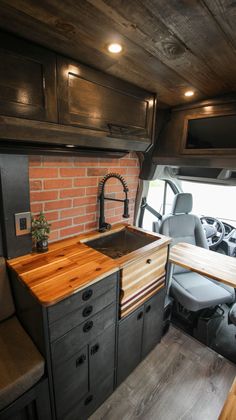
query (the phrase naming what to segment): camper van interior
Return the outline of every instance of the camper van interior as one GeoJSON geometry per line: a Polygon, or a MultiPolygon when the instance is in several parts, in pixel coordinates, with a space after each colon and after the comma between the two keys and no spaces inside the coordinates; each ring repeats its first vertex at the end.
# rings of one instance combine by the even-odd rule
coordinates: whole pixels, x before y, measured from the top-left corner
{"type": "Polygon", "coordinates": [[[0,416],[0,420],[236,420],[236,83],[236,0],[0,0],[0,416]]]}

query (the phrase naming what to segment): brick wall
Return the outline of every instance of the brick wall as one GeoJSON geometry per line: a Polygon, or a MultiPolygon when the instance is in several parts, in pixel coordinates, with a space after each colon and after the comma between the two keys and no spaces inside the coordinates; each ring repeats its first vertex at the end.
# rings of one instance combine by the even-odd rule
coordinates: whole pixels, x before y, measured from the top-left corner
{"type": "MultiPolygon", "coordinates": [[[[53,241],[78,234],[82,232],[93,230],[97,228],[99,212],[97,197],[98,193],[98,185],[103,176],[110,172],[116,172],[122,175],[127,182],[129,189],[128,196],[130,200],[130,219],[122,219],[123,207],[123,203],[110,202],[106,201],[105,208],[106,221],[112,224],[123,221],[133,223],[134,205],[138,184],[139,166],[139,162],[135,152],[120,159],[85,158],[83,157],[60,157],[32,156],[29,160],[30,192],[31,208],[32,214],[37,214],[42,210],[51,224],[50,241],[53,241]]],[[[106,184],[106,194],[116,198],[124,198],[123,190],[119,181],[115,179],[109,179],[106,184]]]]}

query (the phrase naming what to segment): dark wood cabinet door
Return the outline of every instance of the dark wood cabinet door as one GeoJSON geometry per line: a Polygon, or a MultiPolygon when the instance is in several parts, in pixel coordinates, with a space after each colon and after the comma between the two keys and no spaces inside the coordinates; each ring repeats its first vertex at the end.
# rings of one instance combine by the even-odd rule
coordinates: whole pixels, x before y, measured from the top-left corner
{"type": "Polygon", "coordinates": [[[85,346],[68,361],[55,368],[53,372],[54,380],[55,399],[57,415],[59,418],[64,416],[70,409],[74,405],[85,396],[89,389],[89,382],[88,375],[89,363],[88,346],[85,346]]]}
{"type": "Polygon", "coordinates": [[[56,58],[55,54],[31,43],[15,37],[4,32],[0,32],[1,39],[0,54],[0,114],[10,116],[43,121],[57,122],[58,118],[57,111],[56,82],[56,58]]]}
{"type": "Polygon", "coordinates": [[[142,306],[139,308],[130,315],[120,321],[119,325],[118,336],[118,356],[117,379],[117,385],[119,385],[132,371],[139,363],[141,359],[141,350],[142,336],[144,313],[144,306],[142,306]]]}
{"type": "Polygon", "coordinates": [[[89,350],[89,368],[90,386],[93,387],[98,383],[98,384],[109,376],[114,375],[115,363],[115,324],[105,330],[104,333],[97,337],[90,343],[89,350]]]}
{"type": "Polygon", "coordinates": [[[85,397],[80,400],[70,411],[61,417],[56,420],[88,420],[89,416],[107,399],[114,390],[113,379],[113,375],[107,377],[104,381],[99,384],[96,384],[93,388],[92,386],[90,390],[85,397]]]}
{"type": "Polygon", "coordinates": [[[146,142],[146,148],[151,141],[153,130],[153,117],[154,113],[155,97],[151,94],[125,82],[108,75],[62,57],[58,57],[58,73],[59,119],[60,123],[78,126],[84,129],[88,129],[105,136],[109,136],[115,138],[123,138],[140,140],[140,142],[146,142]]]}
{"type": "Polygon", "coordinates": [[[161,339],[163,322],[164,306],[165,292],[165,288],[162,288],[159,292],[147,301],[144,306],[144,323],[143,328],[142,351],[142,358],[144,358],[155,346],[161,339]]]}

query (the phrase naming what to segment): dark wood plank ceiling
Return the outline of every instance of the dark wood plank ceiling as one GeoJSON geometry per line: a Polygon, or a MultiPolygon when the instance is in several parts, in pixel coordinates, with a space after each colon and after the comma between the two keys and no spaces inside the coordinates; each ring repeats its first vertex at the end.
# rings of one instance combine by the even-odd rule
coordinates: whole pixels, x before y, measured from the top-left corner
{"type": "Polygon", "coordinates": [[[157,93],[159,100],[169,106],[180,104],[193,100],[184,98],[184,92],[192,87],[195,91],[194,101],[236,91],[236,0],[74,0],[0,0],[0,27],[50,48],[58,52],[95,67],[157,93]],[[112,56],[106,49],[108,42],[119,41],[124,45],[124,51],[118,56],[112,56]]]}

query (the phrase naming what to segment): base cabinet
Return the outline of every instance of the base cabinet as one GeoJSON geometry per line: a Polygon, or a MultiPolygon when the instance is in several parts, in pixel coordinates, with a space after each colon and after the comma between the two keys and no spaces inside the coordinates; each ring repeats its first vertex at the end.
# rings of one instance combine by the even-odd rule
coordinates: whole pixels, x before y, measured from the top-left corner
{"type": "Polygon", "coordinates": [[[97,283],[49,308],[48,315],[49,322],[52,372],[55,401],[56,420],[76,419],[81,420],[86,419],[107,397],[114,390],[116,335],[118,312],[117,298],[118,276],[116,272],[97,283]]]}
{"type": "Polygon", "coordinates": [[[137,309],[118,322],[118,311],[119,303],[118,296],[119,278],[120,274],[116,272],[63,300],[49,307],[44,307],[39,304],[21,283],[15,275],[12,276],[12,284],[17,303],[17,311],[23,325],[38,347],[45,358],[47,367],[52,410],[52,420],[86,420],[106,399],[114,391],[114,387],[122,382],[161,339],[163,320],[165,292],[164,286],[137,309]]]}
{"type": "MultiPolygon", "coordinates": [[[[77,410],[76,406],[81,404],[77,401],[88,401],[86,405],[93,406],[92,402],[95,398],[95,387],[100,388],[100,384],[108,377],[114,373],[115,349],[115,324],[104,331],[100,336],[96,337],[86,346],[85,346],[69,360],[54,369],[55,399],[57,415],[58,419],[70,418],[69,412],[77,410]],[[91,400],[91,405],[88,400],[91,400]]],[[[113,391],[113,383],[112,388],[113,391]]]]}
{"type": "Polygon", "coordinates": [[[133,370],[141,361],[155,346],[161,339],[162,331],[165,293],[165,288],[162,288],[159,292],[149,299],[145,304],[141,306],[125,318],[119,322],[118,333],[118,355],[117,378],[117,385],[119,385],[133,370]]]}
{"type": "Polygon", "coordinates": [[[162,334],[163,320],[164,311],[165,289],[162,290],[146,302],[144,306],[144,322],[143,327],[142,346],[141,357],[143,358],[154,348],[156,344],[160,342],[162,334]]]}

